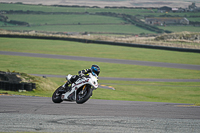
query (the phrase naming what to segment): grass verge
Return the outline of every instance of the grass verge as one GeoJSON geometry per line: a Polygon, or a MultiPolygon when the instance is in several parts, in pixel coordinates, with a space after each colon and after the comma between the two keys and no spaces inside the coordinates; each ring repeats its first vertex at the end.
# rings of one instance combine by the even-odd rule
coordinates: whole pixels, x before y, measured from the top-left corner
{"type": "Polygon", "coordinates": [[[101,67],[101,71],[100,76],[103,77],[109,77],[140,78],[171,79],[200,79],[200,71],[196,70],[179,69],[173,68],[156,67],[146,66],[128,65],[124,64],[104,63],[100,62],[80,61],[67,60],[59,59],[39,58],[31,57],[13,56],[7,55],[0,55],[1,60],[0,67],[2,71],[7,71],[7,69],[11,70],[12,71],[22,71],[26,73],[35,74],[46,74],[61,75],[65,75],[69,73],[72,74],[77,74],[79,70],[86,69],[84,68],[88,68],[93,64],[97,64],[101,67]]]}
{"type": "MultiPolygon", "coordinates": [[[[147,82],[125,81],[116,81],[100,80],[99,83],[103,85],[113,86],[116,90],[115,91],[106,89],[98,88],[97,90],[93,91],[93,94],[92,99],[99,99],[116,100],[137,101],[161,102],[176,103],[188,103],[198,105],[200,105],[199,100],[200,102],[200,89],[199,91],[200,83],[198,82],[191,82],[187,83],[181,82],[147,82]]],[[[0,90],[0,93],[6,93],[14,95],[21,95],[36,96],[51,97],[54,90],[55,89],[41,89],[37,90],[37,89],[31,92],[17,92],[0,90]]],[[[61,85],[64,83],[65,79],[61,78],[47,78],[58,85],[57,86],[61,85]]]]}
{"type": "Polygon", "coordinates": [[[200,54],[198,53],[179,52],[163,50],[159,50],[140,48],[129,47],[115,46],[96,44],[81,43],[77,42],[63,41],[54,40],[32,39],[10,38],[0,38],[0,50],[3,51],[12,51],[19,52],[36,53],[51,54],[66,55],[79,56],[92,57],[105,58],[120,59],[133,60],[148,61],[163,62],[172,63],[189,64],[193,64],[200,65],[200,54]]]}

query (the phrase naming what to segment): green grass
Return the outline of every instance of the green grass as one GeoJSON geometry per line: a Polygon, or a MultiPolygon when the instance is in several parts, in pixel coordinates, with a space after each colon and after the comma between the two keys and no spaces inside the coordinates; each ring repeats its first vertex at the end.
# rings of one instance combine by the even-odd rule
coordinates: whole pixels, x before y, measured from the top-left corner
{"type": "Polygon", "coordinates": [[[128,33],[132,34],[147,33],[155,33],[141,28],[134,25],[123,25],[120,23],[126,23],[123,19],[115,17],[104,16],[96,15],[39,15],[31,14],[25,15],[27,14],[19,15],[14,14],[16,15],[14,15],[7,15],[10,21],[11,20],[15,20],[20,21],[27,22],[32,26],[22,26],[14,25],[10,27],[10,26],[1,27],[2,29],[11,30],[29,30],[46,31],[67,32],[100,32],[121,33],[128,33]]]}
{"type": "Polygon", "coordinates": [[[195,21],[200,22],[200,18],[198,17],[194,18],[186,18],[190,21],[192,21],[197,22],[195,21]]]}
{"type": "Polygon", "coordinates": [[[28,57],[14,56],[4,55],[0,55],[1,61],[0,66],[1,70],[5,71],[8,69],[12,71],[14,70],[16,71],[28,73],[33,74],[45,74],[62,75],[73,74],[73,75],[78,73],[78,71],[83,69],[88,68],[93,64],[98,64],[101,68],[101,72],[100,76],[103,77],[109,77],[140,78],[153,78],[158,79],[156,78],[165,79],[199,79],[200,77],[200,71],[194,70],[177,69],[171,68],[154,67],[144,66],[131,65],[119,64],[107,63],[83,61],[78,61],[68,60],[56,59],[42,58],[28,57]]]}
{"type": "Polygon", "coordinates": [[[19,26],[5,27],[1,27],[1,29],[10,30],[21,30],[19,31],[28,30],[44,31],[57,32],[100,32],[117,33],[127,33],[132,34],[149,33],[155,33],[141,28],[134,25],[47,25],[37,26],[37,25],[35,26],[28,27],[24,26],[19,26]]]}
{"type": "Polygon", "coordinates": [[[142,13],[146,14],[146,12],[150,12],[152,10],[144,9],[119,9],[115,8],[111,9],[101,8],[82,8],[66,7],[59,7],[53,6],[37,5],[30,5],[14,4],[4,4],[0,3],[0,6],[1,10],[14,10],[31,11],[35,11],[52,12],[88,12],[92,13],[99,12],[107,12],[122,13],[127,14],[134,15],[142,13]]]}
{"type": "MultiPolygon", "coordinates": [[[[174,83],[154,82],[141,82],[121,81],[106,81],[111,83],[104,84],[108,85],[112,85],[116,90],[115,91],[109,90],[98,89],[97,91],[94,91],[94,95],[93,98],[98,99],[103,99],[102,97],[103,95],[105,99],[116,100],[121,100],[140,101],[163,102],[168,102],[175,103],[173,102],[180,103],[191,103],[195,104],[199,103],[200,99],[200,89],[199,91],[200,84],[199,82],[195,83],[174,83]]],[[[105,81],[99,81],[101,82],[99,83],[103,82],[105,81]]]]}
{"type": "Polygon", "coordinates": [[[189,64],[193,64],[200,65],[200,53],[178,52],[172,51],[158,50],[139,48],[129,47],[115,46],[96,44],[91,44],[74,42],[66,41],[51,40],[33,39],[8,38],[0,38],[0,50],[3,51],[11,51],[22,52],[33,53],[54,54],[61,55],[82,56],[88,57],[107,58],[117,59],[136,60],[146,61],[163,62],[172,63],[189,64]]]}
{"type": "Polygon", "coordinates": [[[13,26],[1,27],[2,29],[11,30],[29,30],[46,31],[67,32],[100,32],[121,33],[138,34],[141,33],[155,33],[141,28],[134,25],[121,25],[121,23],[126,23],[123,19],[115,17],[104,16],[96,15],[39,15],[31,14],[25,15],[27,14],[19,15],[21,14],[15,15],[17,14],[13,15],[7,15],[10,21],[11,20],[15,20],[20,21],[27,22],[32,26],[19,26],[17,25],[13,26]]]}
{"type": "Polygon", "coordinates": [[[32,25],[47,24],[79,24],[77,23],[84,24],[91,24],[96,23],[94,24],[102,23],[106,23],[119,24],[125,22],[125,21],[120,18],[114,17],[105,16],[95,15],[60,15],[43,15],[29,14],[25,14],[11,15],[9,14],[5,16],[8,16],[9,20],[15,20],[20,21],[27,22],[32,25]]]}
{"type": "MultiPolygon", "coordinates": [[[[98,90],[93,91],[93,94],[92,99],[98,99],[117,100],[138,101],[160,102],[179,103],[188,103],[192,104],[199,105],[200,97],[200,89],[199,91],[200,83],[198,82],[186,82],[188,83],[178,82],[173,83],[167,82],[145,82],[123,81],[107,81],[101,80],[99,81],[100,85],[114,86],[113,87],[117,90],[111,90],[100,88],[96,89],[98,90]]],[[[36,90],[31,92],[17,92],[0,90],[0,93],[6,93],[17,95],[41,96],[51,97],[53,92],[53,90],[39,90],[41,91],[36,90]]],[[[62,78],[47,78],[50,80],[57,83],[59,85],[58,86],[63,84],[65,80],[62,78]]]]}
{"type": "MultiPolygon", "coordinates": [[[[200,83],[198,82],[143,82],[137,81],[139,82],[133,81],[117,81],[99,80],[100,85],[105,85],[114,87],[117,90],[114,90],[116,91],[99,88],[97,90],[93,91],[93,94],[92,99],[100,99],[117,100],[138,101],[161,102],[180,103],[190,103],[198,105],[198,104],[200,100],[200,89],[199,91],[200,83]]],[[[50,78],[53,79],[58,84],[62,84],[64,83],[64,79],[60,78],[50,78]]]]}

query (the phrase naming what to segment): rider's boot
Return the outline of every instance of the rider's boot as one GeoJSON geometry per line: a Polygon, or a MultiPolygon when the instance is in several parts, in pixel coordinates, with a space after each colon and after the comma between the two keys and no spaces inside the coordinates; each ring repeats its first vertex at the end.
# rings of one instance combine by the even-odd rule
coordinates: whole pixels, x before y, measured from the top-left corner
{"type": "Polygon", "coordinates": [[[69,84],[70,86],[71,82],[69,80],[61,87],[63,88],[59,90],[58,93],[65,93],[70,90],[69,84]]]}
{"type": "Polygon", "coordinates": [[[64,87],[67,93],[68,90],[69,92],[70,86],[69,85],[73,83],[69,80],[65,83],[64,87]]]}

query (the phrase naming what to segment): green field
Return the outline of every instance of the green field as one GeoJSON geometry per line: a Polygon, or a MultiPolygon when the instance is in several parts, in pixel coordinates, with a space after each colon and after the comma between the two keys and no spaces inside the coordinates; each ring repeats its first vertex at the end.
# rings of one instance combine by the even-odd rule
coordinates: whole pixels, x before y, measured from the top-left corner
{"type": "Polygon", "coordinates": [[[10,21],[11,20],[24,21],[29,23],[30,25],[55,24],[79,24],[77,23],[84,24],[98,24],[105,23],[105,19],[107,24],[117,24],[124,23],[125,21],[119,18],[106,16],[94,15],[66,15],[62,14],[64,15],[7,15],[10,21]]]}
{"type": "Polygon", "coordinates": [[[133,34],[147,33],[153,33],[155,32],[148,31],[144,29],[137,27],[133,25],[53,25],[53,26],[48,25],[44,25],[42,26],[33,26],[29,27],[19,26],[4,27],[0,27],[1,29],[12,30],[30,30],[43,31],[60,32],[99,32],[116,33],[128,33],[133,34]]]}
{"type": "MultiPolygon", "coordinates": [[[[93,91],[93,96],[90,98],[95,99],[117,100],[136,101],[141,101],[158,102],[179,103],[187,103],[191,104],[200,105],[199,101],[200,91],[199,92],[200,83],[198,82],[189,82],[185,83],[181,82],[172,83],[158,82],[147,82],[115,81],[106,81],[100,80],[99,83],[103,85],[109,85],[113,86],[116,90],[111,90],[99,88],[97,90],[93,91]]],[[[7,92],[10,94],[21,95],[42,96],[51,97],[53,92],[53,90],[45,90],[45,87],[44,90],[37,90],[30,92],[16,92],[6,91],[0,90],[0,93],[4,93],[7,92]]],[[[64,84],[64,79],[60,78],[47,78],[50,80],[54,82],[58,83],[58,85],[64,84]]]]}
{"type": "MultiPolygon", "coordinates": [[[[63,41],[23,39],[1,38],[0,49],[4,51],[10,51],[53,54],[64,55],[83,56],[105,58],[123,59],[151,61],[169,62],[171,63],[179,60],[179,63],[190,64],[199,64],[199,54],[195,53],[176,52],[160,50],[153,50],[147,49],[105,45],[95,44],[89,44],[73,42],[63,41]]],[[[56,59],[25,57],[18,56],[0,55],[0,70],[5,71],[9,70],[23,72],[33,74],[53,74],[58,75],[77,74],[77,71],[85,68],[89,68],[92,64],[98,64],[101,68],[100,77],[113,77],[136,78],[151,78],[174,79],[200,79],[200,71],[194,70],[177,69],[169,68],[154,67],[131,65],[107,63],[93,62],[79,61],[56,59]]],[[[186,103],[199,104],[200,96],[200,82],[143,82],[123,81],[101,80],[98,82],[104,85],[113,86],[116,90],[97,89],[94,93],[92,98],[97,99],[123,100],[138,101],[165,102],[186,103]]],[[[31,92],[20,93],[18,92],[7,92],[10,94],[33,95],[40,96],[51,96],[53,89],[42,88],[42,89],[31,92]]],[[[48,78],[52,81],[55,82],[58,86],[64,83],[65,79],[57,78],[48,78]]],[[[1,93],[6,92],[1,90],[1,93]]]]}
{"type": "Polygon", "coordinates": [[[197,18],[188,18],[189,21],[200,22],[200,17],[195,17],[197,18]]]}
{"type": "Polygon", "coordinates": [[[112,8],[92,8],[78,7],[80,8],[74,7],[63,7],[53,6],[37,5],[31,5],[15,4],[4,4],[0,3],[1,10],[12,10],[33,11],[34,11],[53,12],[51,13],[56,12],[88,12],[92,13],[99,12],[107,12],[122,13],[127,14],[134,15],[138,14],[143,13],[147,14],[153,11],[154,10],[144,9],[128,9],[112,8]]]}
{"type": "MultiPolygon", "coordinates": [[[[14,10],[31,11],[35,11],[52,12],[88,12],[92,13],[99,12],[111,12],[124,14],[135,15],[142,15],[140,16],[147,15],[152,15],[156,16],[165,15],[166,13],[156,13],[158,11],[155,9],[132,9],[114,8],[92,8],[78,7],[80,8],[74,7],[62,7],[54,6],[36,5],[32,5],[14,4],[6,4],[0,3],[1,10],[14,10]]],[[[167,13],[167,14],[167,15],[178,16],[176,15],[183,16],[183,17],[187,15],[188,16],[192,15],[196,16],[200,14],[200,13],[192,12],[186,12],[184,13],[167,13]]]]}
{"type": "Polygon", "coordinates": [[[200,71],[194,70],[189,70],[170,68],[154,67],[146,66],[128,65],[120,64],[106,63],[96,62],[76,61],[66,60],[50,59],[42,58],[26,57],[16,56],[0,55],[1,59],[1,63],[0,68],[5,71],[8,69],[12,71],[14,70],[16,71],[34,74],[45,74],[62,75],[66,75],[69,73],[74,74],[72,75],[77,74],[78,71],[82,69],[88,68],[93,64],[97,64],[102,67],[101,68],[101,77],[111,77],[132,78],[144,78],[165,79],[199,79],[200,77],[200,71]]]}
{"type": "MultiPolygon", "coordinates": [[[[189,12],[183,13],[157,13],[157,9],[134,9],[112,8],[100,8],[66,7],[35,5],[11,4],[4,4],[0,3],[0,9],[8,11],[12,10],[13,11],[22,11],[26,12],[31,11],[40,11],[49,13],[50,14],[33,13],[23,14],[19,13],[9,14],[3,14],[9,17],[7,21],[12,20],[27,22],[29,23],[29,26],[25,26],[11,25],[9,24],[5,25],[0,23],[0,29],[13,30],[21,30],[19,31],[26,30],[46,31],[63,32],[99,32],[116,33],[143,34],[155,34],[155,32],[150,31],[127,22],[121,18],[108,16],[101,16],[94,14],[99,12],[114,13],[125,14],[129,15],[134,16],[139,19],[144,20],[146,16],[158,17],[162,15],[170,15],[176,17],[178,16],[183,17],[187,17],[191,21],[195,21],[200,22],[199,17],[190,17],[193,16],[200,16],[200,13],[189,12]],[[57,12],[61,12],[64,14],[53,14],[57,12]],[[63,13],[72,13],[74,14],[68,15],[63,13]],[[74,13],[87,13],[80,15],[74,13]],[[124,23],[129,23],[129,25],[124,25],[124,23]],[[87,14],[90,13],[90,15],[87,14]]],[[[198,32],[200,29],[199,27],[189,26],[180,26],[176,27],[173,26],[159,27],[161,29],[162,29],[174,32],[190,31],[191,32],[198,32]]]]}
{"type": "Polygon", "coordinates": [[[134,48],[118,46],[102,45],[86,43],[82,43],[66,41],[57,41],[51,40],[37,39],[39,40],[34,39],[30,39],[10,38],[0,38],[0,49],[4,51],[14,51],[21,52],[34,53],[53,54],[64,55],[81,56],[90,57],[119,59],[132,60],[150,61],[159,62],[173,63],[188,64],[193,64],[200,65],[200,54],[197,53],[179,52],[159,50],[148,49],[134,48]]]}

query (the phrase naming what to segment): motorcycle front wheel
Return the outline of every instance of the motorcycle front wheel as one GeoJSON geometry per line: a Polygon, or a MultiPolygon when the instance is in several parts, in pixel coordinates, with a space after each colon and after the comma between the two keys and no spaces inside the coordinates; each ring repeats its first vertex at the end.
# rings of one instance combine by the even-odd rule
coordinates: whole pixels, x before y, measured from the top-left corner
{"type": "Polygon", "coordinates": [[[76,101],[77,104],[82,104],[86,102],[92,95],[92,91],[91,87],[86,87],[84,90],[84,92],[82,92],[82,89],[77,90],[76,101]]]}
{"type": "Polygon", "coordinates": [[[64,100],[61,99],[61,95],[63,95],[57,92],[61,89],[62,89],[62,86],[60,86],[60,87],[56,89],[52,96],[52,101],[55,103],[60,103],[64,100]]]}

